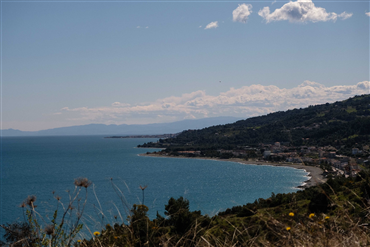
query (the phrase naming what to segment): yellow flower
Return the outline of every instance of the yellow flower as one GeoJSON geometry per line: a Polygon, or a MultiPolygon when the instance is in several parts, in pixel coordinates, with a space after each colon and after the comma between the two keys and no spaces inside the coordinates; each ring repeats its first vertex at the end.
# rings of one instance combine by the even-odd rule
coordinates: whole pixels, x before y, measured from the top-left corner
{"type": "Polygon", "coordinates": [[[309,216],[309,218],[311,218],[315,216],[314,212],[313,214],[312,212],[309,216]]]}
{"type": "Polygon", "coordinates": [[[326,220],[330,218],[329,216],[326,216],[325,219],[326,220]]]}
{"type": "Polygon", "coordinates": [[[286,227],[286,230],[289,231],[290,231],[291,227],[286,227]]]}
{"type": "Polygon", "coordinates": [[[295,215],[293,214],[295,213],[291,212],[290,211],[289,216],[293,217],[295,215]]]}
{"type": "Polygon", "coordinates": [[[119,237],[115,236],[113,237],[116,239],[119,237]]]}
{"type": "Polygon", "coordinates": [[[97,231],[93,233],[95,236],[101,235],[99,234],[101,233],[97,231]]]}
{"type": "Polygon", "coordinates": [[[80,241],[82,240],[77,240],[78,243],[82,242],[80,241]]]}

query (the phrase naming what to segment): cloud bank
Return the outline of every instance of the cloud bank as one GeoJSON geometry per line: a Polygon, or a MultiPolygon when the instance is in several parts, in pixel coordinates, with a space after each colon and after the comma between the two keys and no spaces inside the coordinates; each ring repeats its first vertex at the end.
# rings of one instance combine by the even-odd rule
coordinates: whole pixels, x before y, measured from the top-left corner
{"type": "Polygon", "coordinates": [[[365,14],[370,17],[370,12],[366,12],[365,14]]]}
{"type": "Polygon", "coordinates": [[[252,5],[250,4],[243,4],[245,3],[241,4],[232,12],[233,17],[233,21],[236,22],[246,23],[250,14],[252,13],[252,5]]]}
{"type": "Polygon", "coordinates": [[[271,85],[272,86],[255,85],[245,86],[237,89],[233,88],[216,96],[207,95],[205,92],[200,90],[177,97],[173,96],[157,100],[151,103],[132,105],[118,102],[114,102],[111,106],[94,108],[85,107],[75,108],[64,107],[61,111],[63,115],[71,120],[99,123],[114,123],[118,124],[125,123],[131,124],[136,123],[145,123],[166,122],[175,121],[192,118],[199,118],[221,116],[232,116],[245,118],[253,116],[257,116],[273,112],[305,107],[312,105],[320,104],[342,100],[357,95],[370,94],[370,82],[366,81],[360,82],[355,85],[339,86],[327,87],[321,84],[309,81],[306,81],[295,88],[287,89],[271,85]]]}
{"type": "Polygon", "coordinates": [[[208,24],[205,28],[206,29],[210,29],[219,27],[218,26],[218,21],[214,21],[216,22],[212,22],[208,24]]]}
{"type": "Polygon", "coordinates": [[[317,22],[336,21],[339,17],[343,20],[350,18],[354,14],[344,12],[339,14],[332,12],[327,12],[326,9],[320,7],[316,7],[312,1],[313,0],[298,0],[295,2],[290,2],[285,4],[280,8],[276,9],[274,12],[270,13],[270,7],[265,7],[257,13],[268,23],[274,21],[278,21],[287,20],[290,22],[303,22],[301,23],[310,22],[317,22]]]}

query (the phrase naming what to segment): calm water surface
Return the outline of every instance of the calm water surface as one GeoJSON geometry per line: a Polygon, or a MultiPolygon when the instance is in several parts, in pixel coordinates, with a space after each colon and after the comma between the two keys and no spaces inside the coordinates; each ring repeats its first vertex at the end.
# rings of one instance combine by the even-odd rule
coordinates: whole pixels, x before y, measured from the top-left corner
{"type": "Polygon", "coordinates": [[[115,204],[125,218],[123,207],[111,184],[111,178],[124,194],[129,204],[141,204],[142,196],[139,186],[148,185],[145,191],[145,203],[149,208],[149,216],[154,219],[157,211],[163,215],[165,205],[170,197],[176,198],[183,196],[190,200],[190,210],[201,210],[203,214],[213,215],[220,211],[236,205],[242,205],[260,198],[270,197],[272,192],[277,193],[285,193],[297,191],[295,187],[301,184],[306,179],[304,171],[291,168],[281,167],[246,165],[230,162],[206,160],[169,158],[141,157],[138,154],[159,149],[142,149],[134,148],[139,144],[150,141],[156,141],[156,139],[105,139],[101,136],[75,136],[71,137],[2,137],[1,192],[1,224],[23,218],[22,211],[19,206],[28,195],[37,195],[38,212],[49,214],[56,204],[52,191],[66,202],[68,198],[67,190],[73,191],[74,187],[73,182],[76,177],[87,177],[95,185],[88,188],[88,202],[85,213],[93,218],[99,218],[99,213],[94,206],[100,208],[97,198],[105,215],[105,223],[112,223],[117,212],[115,204]]]}

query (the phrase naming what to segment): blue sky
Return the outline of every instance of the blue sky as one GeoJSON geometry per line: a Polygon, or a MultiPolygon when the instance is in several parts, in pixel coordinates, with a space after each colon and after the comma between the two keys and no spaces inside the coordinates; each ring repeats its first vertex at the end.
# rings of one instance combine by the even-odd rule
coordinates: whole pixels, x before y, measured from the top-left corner
{"type": "Polygon", "coordinates": [[[184,119],[224,116],[249,117],[276,111],[345,99],[357,94],[369,93],[369,11],[369,1],[299,1],[260,1],[188,2],[184,1],[158,2],[154,1],[140,2],[96,2],[50,1],[46,2],[28,1],[1,1],[2,36],[2,129],[36,130],[93,123],[116,124],[140,124],[177,121],[184,119]]]}

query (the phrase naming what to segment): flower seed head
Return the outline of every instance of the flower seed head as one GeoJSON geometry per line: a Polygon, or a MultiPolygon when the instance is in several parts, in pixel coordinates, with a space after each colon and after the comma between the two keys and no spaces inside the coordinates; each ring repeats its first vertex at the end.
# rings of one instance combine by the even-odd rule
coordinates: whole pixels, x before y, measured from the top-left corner
{"type": "Polygon", "coordinates": [[[47,235],[53,235],[54,233],[54,226],[52,225],[47,225],[44,230],[47,235]]]}
{"type": "Polygon", "coordinates": [[[28,196],[24,202],[23,204],[25,204],[31,207],[32,209],[32,207],[36,207],[34,204],[36,200],[36,196],[32,195],[30,196],[28,196]]]}
{"type": "Polygon", "coordinates": [[[147,185],[143,186],[140,185],[139,187],[141,190],[145,190],[148,186],[147,185]]]}
{"type": "Polygon", "coordinates": [[[75,186],[79,187],[83,187],[88,188],[91,184],[92,182],[90,181],[86,178],[76,178],[74,182],[75,186]]]}

